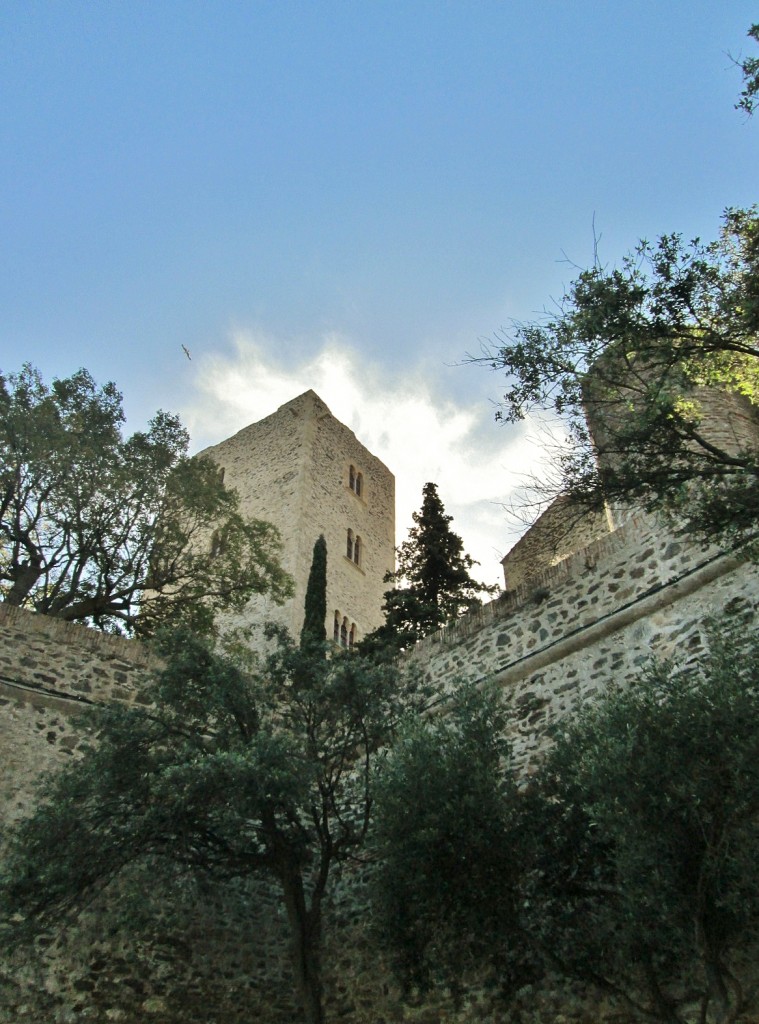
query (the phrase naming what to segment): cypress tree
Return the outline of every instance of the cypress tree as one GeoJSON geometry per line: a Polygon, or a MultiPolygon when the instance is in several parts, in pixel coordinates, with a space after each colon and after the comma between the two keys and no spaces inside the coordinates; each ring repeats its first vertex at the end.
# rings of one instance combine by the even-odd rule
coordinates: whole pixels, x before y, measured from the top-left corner
{"type": "Polygon", "coordinates": [[[311,565],[305,599],[305,615],[300,637],[300,646],[302,650],[311,645],[324,645],[327,639],[325,623],[326,619],[327,552],[325,537],[321,534],[314,544],[311,565]]]}

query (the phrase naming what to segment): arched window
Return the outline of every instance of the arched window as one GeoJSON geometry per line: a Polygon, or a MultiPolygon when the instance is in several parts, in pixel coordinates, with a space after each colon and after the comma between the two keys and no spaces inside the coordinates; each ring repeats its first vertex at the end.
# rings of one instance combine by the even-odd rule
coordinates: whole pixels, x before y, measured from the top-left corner
{"type": "Polygon", "coordinates": [[[216,558],[223,554],[225,547],[224,538],[219,530],[215,530],[212,535],[210,549],[211,558],[216,558]]]}
{"type": "Polygon", "coordinates": [[[348,620],[345,616],[342,621],[340,632],[340,642],[341,646],[346,647],[348,646],[348,620]]]}
{"type": "Polygon", "coordinates": [[[354,622],[351,626],[348,639],[348,646],[353,647],[356,641],[356,625],[354,622]]]}
{"type": "Polygon", "coordinates": [[[333,637],[334,644],[338,644],[340,639],[340,618],[339,611],[335,610],[334,614],[333,637]]]}
{"type": "Polygon", "coordinates": [[[363,478],[362,473],[358,471],[354,465],[349,465],[349,487],[357,496],[361,496],[363,489],[363,478]]]}
{"type": "Polygon", "coordinates": [[[351,529],[347,529],[347,535],[346,556],[349,560],[353,560],[354,556],[354,544],[353,533],[351,529]]]}
{"type": "Polygon", "coordinates": [[[360,565],[361,549],[361,538],[358,536],[356,536],[353,546],[353,560],[356,565],[360,565]]]}

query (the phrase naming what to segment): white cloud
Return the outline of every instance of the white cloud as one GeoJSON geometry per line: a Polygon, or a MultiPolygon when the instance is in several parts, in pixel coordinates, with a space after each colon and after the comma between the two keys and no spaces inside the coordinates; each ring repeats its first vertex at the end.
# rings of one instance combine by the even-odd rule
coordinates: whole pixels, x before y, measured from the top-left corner
{"type": "Polygon", "coordinates": [[[424,482],[434,481],[455,529],[463,537],[465,549],[481,563],[480,578],[489,583],[502,581],[499,560],[516,538],[513,525],[508,524],[501,504],[508,501],[534,467],[538,451],[520,428],[498,428],[493,422],[492,409],[479,398],[466,405],[443,394],[437,375],[420,363],[395,376],[368,360],[345,339],[332,334],[322,337],[313,356],[290,359],[284,345],[277,339],[260,333],[236,332],[231,353],[202,356],[198,366],[196,400],[182,412],[197,451],[274,412],[278,407],[309,388],[317,392],[338,419],[350,426],[361,442],[388,465],[396,478],[396,518],[398,543],[406,538],[412,512],[420,507],[424,482]]]}

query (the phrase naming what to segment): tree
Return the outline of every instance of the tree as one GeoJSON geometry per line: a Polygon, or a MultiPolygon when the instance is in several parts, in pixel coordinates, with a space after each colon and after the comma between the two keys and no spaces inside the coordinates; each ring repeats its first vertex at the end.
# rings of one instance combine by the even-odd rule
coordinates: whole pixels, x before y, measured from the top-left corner
{"type": "Polygon", "coordinates": [[[47,387],[38,372],[28,365],[18,373],[0,377],[0,598],[8,603],[67,620],[86,621],[102,630],[151,633],[168,620],[184,620],[203,632],[210,630],[215,611],[242,608],[252,594],[267,591],[278,601],[289,595],[292,585],[278,564],[280,544],[277,532],[270,524],[243,518],[236,493],[224,487],[217,468],[210,460],[187,458],[188,436],[177,417],[159,411],[145,430],[125,439],[120,429],[124,419],[121,396],[112,382],[99,388],[84,369],[47,387]]]}
{"type": "Polygon", "coordinates": [[[311,565],[305,598],[305,611],[300,640],[302,649],[310,644],[321,645],[322,650],[327,638],[326,633],[327,546],[324,536],[320,535],[314,545],[311,565]]]}
{"type": "Polygon", "coordinates": [[[385,576],[385,581],[402,584],[385,593],[385,624],[364,640],[365,648],[387,643],[392,647],[402,647],[411,644],[439,628],[462,613],[480,604],[480,595],[494,593],[498,587],[481,584],[472,579],[469,571],[477,562],[463,551],[463,540],[449,528],[453,517],[447,515],[434,483],[426,483],[423,489],[423,504],[420,512],[413,513],[414,526],[409,531],[409,538],[397,550],[398,568],[385,576]]]}
{"type": "Polygon", "coordinates": [[[684,1020],[682,1005],[701,1001],[701,1021],[733,1021],[745,1003],[739,975],[757,937],[759,906],[756,860],[759,855],[759,637],[741,642],[736,632],[724,629],[711,635],[711,651],[697,668],[686,671],[665,663],[653,664],[638,683],[625,690],[612,688],[563,727],[543,775],[544,812],[534,819],[540,837],[534,848],[542,851],[527,898],[532,918],[526,925],[568,972],[623,994],[648,1015],[671,1024],[684,1020]]]}
{"type": "Polygon", "coordinates": [[[605,501],[615,504],[639,504],[681,512],[700,533],[751,531],[755,525],[759,499],[759,213],[755,209],[726,211],[720,238],[712,243],[684,242],[680,235],[662,236],[655,245],[644,241],[614,270],[597,265],[580,273],[554,314],[532,324],[513,324],[484,354],[481,361],[507,374],[510,382],[498,417],[508,421],[518,420],[533,408],[548,410],[566,423],[570,442],[559,457],[561,489],[581,506],[598,507],[605,501]]]}
{"type": "Polygon", "coordinates": [[[0,897],[7,918],[23,914],[28,933],[79,910],[92,895],[115,885],[130,866],[166,860],[210,882],[265,877],[278,885],[289,925],[294,976],[305,1024],[322,1024],[321,955],[322,907],[335,865],[356,855],[365,841],[372,811],[371,772],[378,749],[389,741],[399,715],[418,699],[390,667],[369,666],[352,652],[326,659],[324,646],[298,648],[281,629],[271,628],[275,648],[258,675],[237,655],[212,650],[188,628],[161,641],[167,666],[157,676],[152,709],[108,708],[99,713],[97,746],[50,781],[37,810],[15,832],[3,867],[0,897]]]}
{"type": "Polygon", "coordinates": [[[378,785],[377,834],[381,858],[376,885],[376,918],[402,979],[409,985],[464,984],[479,967],[491,966],[508,988],[546,967],[614,994],[640,1015],[672,1024],[694,1019],[726,1024],[746,1007],[741,972],[750,973],[759,937],[759,885],[755,876],[759,848],[759,637],[741,638],[739,632],[718,623],[701,664],[682,669],[670,663],[653,663],[628,689],[613,687],[557,727],[556,743],[525,791],[518,789],[503,739],[504,715],[494,698],[464,690],[444,715],[412,723],[389,754],[378,785]]]}
{"type": "Polygon", "coordinates": [[[468,687],[456,690],[439,715],[408,721],[381,768],[378,781],[375,837],[378,863],[374,886],[374,914],[381,939],[406,990],[444,984],[456,991],[485,964],[491,965],[503,986],[523,982],[530,969],[528,946],[520,925],[519,884],[524,865],[520,800],[514,775],[509,766],[509,747],[503,737],[505,717],[499,694],[494,690],[480,692],[468,687]]]}
{"type": "MultiPolygon", "coordinates": [[[[759,93],[759,58],[751,57],[736,62],[741,69],[744,80],[744,87],[737,108],[743,110],[750,116],[754,114],[759,93]]],[[[753,41],[759,43],[759,23],[750,26],[747,34],[753,41]]]]}

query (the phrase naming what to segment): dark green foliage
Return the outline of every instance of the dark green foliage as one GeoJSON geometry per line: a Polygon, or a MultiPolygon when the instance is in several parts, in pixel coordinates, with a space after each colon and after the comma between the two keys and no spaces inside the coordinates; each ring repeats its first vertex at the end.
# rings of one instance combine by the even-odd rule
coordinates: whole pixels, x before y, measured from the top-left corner
{"type": "Polygon", "coordinates": [[[723,639],[715,634],[701,666],[684,671],[656,663],[628,690],[612,689],[566,722],[541,771],[530,779],[528,792],[517,792],[502,737],[503,715],[493,698],[465,692],[449,714],[411,724],[389,756],[379,779],[377,835],[381,860],[375,891],[381,935],[406,986],[467,985],[479,967],[494,970],[506,988],[547,967],[615,994],[639,1015],[674,1024],[697,1018],[719,1024],[733,1020],[746,1004],[742,976],[752,972],[759,934],[759,643],[725,628],[723,639]]]}
{"type": "Polygon", "coordinates": [[[397,973],[407,989],[416,986],[426,989],[442,983],[456,989],[485,963],[494,968],[501,986],[514,984],[528,968],[524,937],[520,930],[517,883],[524,868],[519,796],[508,766],[509,749],[503,739],[504,717],[497,695],[468,689],[457,690],[441,715],[410,722],[381,768],[377,800],[377,843],[380,860],[375,885],[375,913],[382,942],[390,949],[397,973]]]}
{"type": "Polygon", "coordinates": [[[305,599],[305,614],[300,639],[301,647],[305,648],[310,644],[324,645],[326,638],[327,545],[324,536],[320,535],[314,545],[312,558],[305,599]]]}
{"type": "Polygon", "coordinates": [[[741,965],[757,936],[759,901],[756,866],[759,855],[759,639],[742,643],[732,634],[725,640],[712,637],[712,650],[699,670],[685,672],[657,664],[629,691],[613,690],[567,725],[548,760],[544,775],[544,811],[538,820],[540,856],[529,883],[530,929],[567,971],[648,1002],[645,1009],[659,1020],[680,1021],[679,1003],[700,999],[708,1020],[730,1021],[742,1006],[741,965]]]}
{"type": "Polygon", "coordinates": [[[718,530],[738,533],[755,528],[759,503],[759,215],[755,209],[726,211],[720,238],[713,243],[685,242],[680,235],[664,235],[654,245],[644,241],[612,271],[597,264],[580,274],[559,304],[558,312],[534,323],[511,325],[478,361],[505,373],[509,382],[499,417],[514,422],[536,407],[559,415],[567,426],[571,442],[558,458],[562,489],[581,506],[598,507],[604,503],[636,503],[683,512],[694,528],[709,536],[718,530]],[[723,418],[732,413],[738,433],[715,429],[713,414],[723,418]],[[716,399],[708,410],[706,400],[722,393],[733,401],[716,399]]]}
{"type": "MultiPolygon", "coordinates": [[[[759,91],[759,57],[750,57],[737,62],[743,74],[744,86],[737,108],[745,111],[749,116],[755,112],[759,91]]],[[[759,24],[753,24],[746,34],[755,42],[759,43],[759,24]]]]}
{"type": "Polygon", "coordinates": [[[409,530],[409,538],[397,550],[397,570],[385,577],[386,582],[395,581],[396,587],[386,593],[383,608],[386,617],[385,624],[364,640],[364,649],[387,645],[390,649],[408,646],[481,603],[481,595],[494,593],[498,587],[482,585],[471,578],[470,571],[476,563],[463,549],[463,540],[449,528],[453,517],[447,515],[434,483],[426,483],[423,489],[423,504],[420,512],[413,513],[414,526],[409,530]]]}
{"type": "Polygon", "coordinates": [[[211,650],[188,629],[162,639],[166,667],[156,679],[154,706],[148,710],[113,708],[98,713],[98,744],[63,773],[51,779],[37,811],[15,832],[2,871],[0,894],[6,918],[21,914],[30,930],[79,909],[89,897],[116,879],[130,865],[162,858],[210,881],[266,875],[279,885],[290,928],[296,984],[307,1024],[322,1021],[320,972],[321,908],[333,867],[356,853],[364,843],[372,809],[371,768],[377,749],[388,742],[401,712],[417,700],[390,669],[367,666],[355,655],[327,660],[323,650],[300,650],[281,630],[270,631],[276,649],[257,676],[238,658],[211,650]]]}
{"type": "Polygon", "coordinates": [[[210,632],[216,610],[241,608],[252,594],[269,591],[276,601],[288,596],[292,586],[278,563],[280,544],[276,530],[269,524],[244,519],[239,513],[237,493],[225,489],[212,461],[187,458],[188,435],[176,417],[159,411],[146,431],[122,438],[122,399],[112,382],[99,389],[84,369],[47,387],[36,370],[26,365],[19,374],[0,376],[0,600],[63,619],[86,621],[104,630],[151,634],[165,621],[184,621],[199,631],[210,632]],[[214,530],[219,543],[210,544],[214,530]]]}

